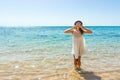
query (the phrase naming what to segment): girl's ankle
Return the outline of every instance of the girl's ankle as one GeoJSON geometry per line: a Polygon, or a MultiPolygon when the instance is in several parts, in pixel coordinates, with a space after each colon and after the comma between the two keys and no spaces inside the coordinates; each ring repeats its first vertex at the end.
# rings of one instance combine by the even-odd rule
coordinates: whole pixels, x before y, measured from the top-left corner
{"type": "Polygon", "coordinates": [[[74,65],[74,69],[77,70],[78,70],[78,69],[77,65],[74,65]]]}

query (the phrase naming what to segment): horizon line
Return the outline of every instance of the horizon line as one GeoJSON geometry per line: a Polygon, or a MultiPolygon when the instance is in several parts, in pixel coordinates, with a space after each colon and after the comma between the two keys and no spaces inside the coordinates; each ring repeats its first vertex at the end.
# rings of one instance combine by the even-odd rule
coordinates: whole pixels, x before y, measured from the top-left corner
{"type": "MultiPolygon", "coordinates": [[[[67,26],[65,27],[71,26],[73,25],[57,25],[51,26],[53,25],[47,26],[49,25],[44,26],[40,25],[36,25],[26,26],[28,25],[20,26],[9,26],[5,25],[7,26],[3,25],[5,26],[0,25],[0,27],[53,27],[60,26],[58,27],[62,26],[60,27],[67,26]]],[[[97,26],[95,27],[100,26],[109,26],[107,27],[112,26],[120,27],[120,25],[84,25],[86,26],[90,26],[88,27],[93,26],[91,27],[97,26]]]]}

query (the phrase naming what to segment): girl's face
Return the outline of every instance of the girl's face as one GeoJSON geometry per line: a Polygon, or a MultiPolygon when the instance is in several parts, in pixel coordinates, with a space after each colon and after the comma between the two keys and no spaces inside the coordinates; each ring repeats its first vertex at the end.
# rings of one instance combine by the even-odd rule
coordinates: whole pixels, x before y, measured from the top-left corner
{"type": "Polygon", "coordinates": [[[79,22],[78,21],[75,25],[76,28],[82,28],[82,24],[79,22]]]}

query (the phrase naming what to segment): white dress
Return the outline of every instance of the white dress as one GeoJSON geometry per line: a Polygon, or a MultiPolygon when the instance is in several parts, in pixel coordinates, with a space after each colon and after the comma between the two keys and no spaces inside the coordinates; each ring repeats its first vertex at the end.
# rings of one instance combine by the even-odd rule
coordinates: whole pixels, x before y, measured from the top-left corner
{"type": "Polygon", "coordinates": [[[73,29],[73,38],[72,49],[72,53],[75,57],[77,60],[78,56],[80,56],[86,53],[85,42],[85,41],[82,34],[81,34],[79,30],[73,29]]]}

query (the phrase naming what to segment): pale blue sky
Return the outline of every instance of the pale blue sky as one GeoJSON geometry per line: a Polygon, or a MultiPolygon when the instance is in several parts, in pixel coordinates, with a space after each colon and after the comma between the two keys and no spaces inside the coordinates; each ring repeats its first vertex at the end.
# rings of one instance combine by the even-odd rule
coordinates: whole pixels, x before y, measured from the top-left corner
{"type": "Polygon", "coordinates": [[[99,26],[104,25],[120,25],[120,0],[0,0],[0,26],[54,26],[64,26],[62,25],[68,26],[73,25],[74,21],[78,20],[82,20],[85,26],[86,25],[88,26],[101,25],[99,26]]]}

